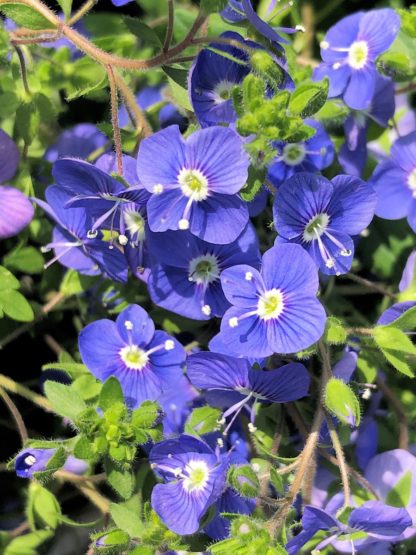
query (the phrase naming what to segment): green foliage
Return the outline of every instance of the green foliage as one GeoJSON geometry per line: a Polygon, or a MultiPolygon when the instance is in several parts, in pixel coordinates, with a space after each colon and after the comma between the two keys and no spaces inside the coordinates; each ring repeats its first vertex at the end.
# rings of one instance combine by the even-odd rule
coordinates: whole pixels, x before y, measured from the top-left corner
{"type": "Polygon", "coordinates": [[[408,10],[400,9],[399,8],[398,12],[401,18],[401,28],[409,37],[416,38],[416,4],[412,4],[408,10]]]}
{"type": "Polygon", "coordinates": [[[121,529],[113,529],[96,535],[94,536],[95,542],[94,548],[97,553],[101,553],[112,554],[116,555],[123,552],[129,545],[130,541],[129,535],[121,529]]]}
{"type": "Polygon", "coordinates": [[[31,532],[13,539],[10,543],[8,543],[4,550],[4,555],[38,555],[39,553],[38,548],[48,540],[53,537],[53,530],[38,530],[40,531],[31,532]]]}
{"type": "Polygon", "coordinates": [[[403,475],[397,482],[394,486],[388,493],[386,499],[386,504],[391,506],[398,507],[408,507],[410,499],[412,490],[412,486],[413,476],[411,472],[407,470],[403,475]]]}
{"type": "Polygon", "coordinates": [[[321,82],[310,82],[304,83],[298,87],[296,89],[291,96],[289,104],[289,109],[292,114],[301,116],[303,119],[311,116],[320,110],[324,105],[327,99],[329,86],[329,82],[327,78],[321,82]]]}
{"type": "Polygon", "coordinates": [[[60,506],[58,501],[53,493],[35,481],[31,481],[29,488],[27,510],[27,515],[28,521],[32,530],[42,529],[44,528],[55,529],[60,522],[61,512],[60,506]]]}
{"type": "Polygon", "coordinates": [[[230,468],[228,472],[227,478],[229,485],[241,495],[245,497],[257,497],[260,485],[257,475],[251,466],[247,465],[235,465],[230,468]]]}
{"type": "Polygon", "coordinates": [[[0,319],[5,314],[14,320],[22,322],[28,322],[34,319],[33,311],[30,305],[23,295],[16,290],[20,287],[19,281],[15,278],[11,272],[4,267],[0,265],[0,319]]]}
{"type": "Polygon", "coordinates": [[[70,386],[64,385],[57,382],[47,381],[45,384],[45,394],[51,404],[53,409],[57,414],[68,418],[75,422],[79,414],[87,408],[87,407],[81,396],[70,386]]]}
{"type": "Polygon", "coordinates": [[[226,6],[228,2],[228,0],[201,0],[200,2],[200,6],[201,10],[204,14],[208,15],[212,13],[216,13],[222,11],[226,6]]]}
{"type": "Polygon", "coordinates": [[[335,378],[331,378],[326,385],[324,403],[325,401],[325,407],[344,424],[358,426],[361,419],[361,411],[359,401],[350,387],[342,380],[335,378]]]}
{"type": "Polygon", "coordinates": [[[110,514],[117,527],[123,530],[132,538],[141,538],[145,530],[145,526],[140,517],[140,502],[137,496],[133,496],[128,502],[119,504],[113,503],[110,506],[110,514]]]}
{"type": "Polygon", "coordinates": [[[4,257],[3,262],[6,267],[14,270],[30,274],[37,274],[42,272],[43,268],[44,260],[39,250],[31,246],[24,247],[19,245],[17,248],[11,251],[4,257]]]}
{"type": "Polygon", "coordinates": [[[53,29],[54,25],[48,21],[48,20],[32,7],[16,2],[17,3],[10,2],[1,5],[0,10],[5,16],[11,19],[20,26],[35,30],[40,29],[53,29]]]}
{"type": "Polygon", "coordinates": [[[185,424],[185,432],[191,434],[201,435],[218,430],[219,425],[218,422],[221,417],[221,410],[210,406],[196,407],[189,416],[185,424]]]}
{"type": "Polygon", "coordinates": [[[347,334],[340,320],[332,316],[327,319],[325,332],[324,336],[325,340],[328,344],[337,345],[344,344],[347,339],[347,334]]]}
{"type": "Polygon", "coordinates": [[[387,360],[395,369],[409,377],[414,377],[414,370],[416,362],[416,347],[405,333],[399,329],[393,326],[377,326],[374,331],[374,339],[377,345],[387,360]]]}
{"type": "Polygon", "coordinates": [[[122,468],[109,458],[104,459],[104,467],[108,482],[120,497],[124,499],[129,499],[134,491],[135,479],[131,470],[122,468]]]}
{"type": "Polygon", "coordinates": [[[240,193],[241,197],[247,202],[251,202],[260,191],[266,179],[266,172],[265,168],[257,168],[250,166],[249,168],[248,179],[246,184],[240,193]]]}

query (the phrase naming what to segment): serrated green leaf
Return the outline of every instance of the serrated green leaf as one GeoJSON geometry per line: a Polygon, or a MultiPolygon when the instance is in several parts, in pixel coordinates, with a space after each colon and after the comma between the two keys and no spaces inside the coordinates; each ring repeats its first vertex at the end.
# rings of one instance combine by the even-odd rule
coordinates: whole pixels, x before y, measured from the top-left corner
{"type": "Polygon", "coordinates": [[[140,520],[139,513],[140,508],[138,498],[137,500],[137,507],[135,510],[131,505],[129,500],[129,505],[112,503],[110,506],[110,514],[117,527],[128,533],[130,537],[138,539],[142,536],[145,530],[145,524],[140,520]]]}
{"type": "Polygon", "coordinates": [[[30,304],[20,292],[13,290],[0,290],[0,308],[5,314],[14,320],[22,322],[29,322],[33,320],[34,314],[30,304]]]}
{"type": "Polygon", "coordinates": [[[91,444],[90,440],[85,436],[81,434],[78,439],[74,446],[73,453],[74,456],[80,459],[89,460],[93,458],[94,454],[91,444]]]}
{"type": "Polygon", "coordinates": [[[71,93],[67,95],[66,100],[69,102],[84,96],[88,96],[91,93],[102,89],[107,86],[107,76],[105,76],[97,82],[88,85],[83,88],[78,89],[71,93]]]}
{"type": "Polygon", "coordinates": [[[124,398],[122,390],[119,382],[114,376],[110,376],[103,385],[100,394],[98,403],[101,409],[104,411],[111,408],[115,403],[124,403],[124,398]]]}
{"type": "Polygon", "coordinates": [[[75,421],[78,415],[88,407],[78,393],[69,386],[47,380],[44,386],[46,396],[49,400],[54,411],[58,414],[75,421]]]}
{"type": "Polygon", "coordinates": [[[24,4],[11,2],[0,6],[0,11],[4,13],[5,16],[11,19],[20,26],[30,29],[38,30],[45,29],[53,29],[54,25],[34,9],[24,4]]]}
{"type": "Polygon", "coordinates": [[[130,469],[122,469],[114,463],[114,462],[107,458],[104,462],[104,468],[107,475],[108,482],[117,493],[124,499],[130,498],[134,490],[135,482],[135,478],[130,469]]]}
{"type": "Polygon", "coordinates": [[[38,483],[39,482],[32,481],[29,487],[27,508],[26,512],[30,526],[32,530],[41,529],[47,527],[54,530],[58,525],[61,514],[61,509],[57,498],[47,489],[38,483]]]}
{"type": "Polygon", "coordinates": [[[319,111],[324,105],[327,99],[329,86],[329,82],[327,78],[319,82],[312,82],[304,83],[298,87],[296,89],[292,94],[289,103],[289,109],[292,114],[299,115],[303,118],[309,117],[319,111]]]}
{"type": "Polygon", "coordinates": [[[416,347],[404,332],[394,327],[386,326],[379,326],[374,329],[374,338],[377,345],[392,366],[402,373],[410,377],[414,377],[414,372],[416,361],[416,347]]]}
{"type": "Polygon", "coordinates": [[[155,425],[156,420],[159,418],[161,409],[157,403],[153,401],[144,401],[137,409],[133,411],[131,421],[133,425],[139,428],[150,428],[155,425]]]}
{"type": "Polygon", "coordinates": [[[329,411],[345,424],[356,426],[359,426],[361,415],[360,405],[356,396],[350,387],[342,380],[335,378],[331,378],[326,385],[324,402],[327,409],[329,411]]]}
{"type": "Polygon", "coordinates": [[[194,409],[187,419],[185,425],[185,432],[191,434],[196,434],[201,435],[218,430],[218,421],[221,416],[221,410],[210,406],[205,406],[203,407],[198,407],[194,409]]]}
{"type": "Polygon", "coordinates": [[[39,551],[36,549],[53,537],[54,532],[49,530],[40,530],[38,531],[29,533],[13,539],[6,547],[4,551],[4,555],[38,555],[39,551]]]}
{"type": "Polygon", "coordinates": [[[77,392],[84,401],[90,401],[96,398],[100,393],[102,385],[95,377],[88,373],[83,375],[76,378],[72,384],[72,389],[77,392]]]}
{"type": "Polygon", "coordinates": [[[341,321],[336,318],[330,315],[327,319],[324,337],[326,341],[330,344],[336,345],[340,345],[345,343],[347,339],[347,334],[343,326],[341,321]]]}
{"type": "Polygon", "coordinates": [[[161,48],[162,46],[162,42],[157,34],[154,29],[150,28],[147,24],[140,20],[136,18],[128,17],[128,16],[123,18],[123,20],[130,31],[134,35],[142,41],[144,45],[148,45],[155,46],[161,48]]]}

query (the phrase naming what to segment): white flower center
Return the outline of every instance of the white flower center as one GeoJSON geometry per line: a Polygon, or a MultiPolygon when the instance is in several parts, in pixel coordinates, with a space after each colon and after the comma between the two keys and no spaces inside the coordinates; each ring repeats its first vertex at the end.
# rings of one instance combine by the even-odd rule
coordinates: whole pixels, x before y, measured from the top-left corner
{"type": "Polygon", "coordinates": [[[263,320],[277,319],[282,312],[284,307],[283,298],[283,294],[279,289],[273,288],[273,289],[266,291],[259,299],[257,307],[257,315],[263,320]]]}
{"type": "Polygon", "coordinates": [[[128,345],[122,348],[119,353],[120,356],[125,365],[130,369],[135,370],[142,370],[147,363],[149,359],[148,354],[137,346],[138,345],[128,345]]]}
{"type": "Polygon", "coordinates": [[[27,467],[31,467],[36,463],[36,459],[34,455],[30,454],[31,455],[27,455],[24,460],[25,465],[29,466],[27,467]]]}
{"type": "Polygon", "coordinates": [[[412,193],[412,195],[415,199],[416,197],[416,168],[412,170],[408,176],[407,181],[408,186],[412,193]]]}
{"type": "Polygon", "coordinates": [[[236,84],[226,80],[222,80],[215,86],[214,90],[215,100],[215,104],[220,104],[230,99],[230,94],[232,87],[236,84]]]}
{"type": "Polygon", "coordinates": [[[369,52],[367,43],[364,41],[355,41],[350,47],[348,53],[348,64],[354,69],[360,70],[364,68],[367,62],[369,52]]]}
{"type": "Polygon", "coordinates": [[[125,224],[127,229],[128,230],[133,241],[138,243],[143,241],[145,238],[145,221],[142,215],[138,211],[132,210],[124,210],[123,212],[125,224]]]}
{"type": "Polygon", "coordinates": [[[292,166],[296,166],[300,164],[304,159],[306,155],[306,151],[305,146],[301,143],[295,143],[293,144],[289,144],[285,145],[284,149],[282,154],[283,160],[287,165],[292,166]]]}
{"type": "Polygon", "coordinates": [[[188,197],[193,201],[198,201],[205,200],[208,196],[208,180],[199,169],[191,169],[183,168],[178,175],[178,182],[184,195],[188,197]]]}
{"type": "Polygon", "coordinates": [[[202,255],[191,260],[189,264],[189,281],[195,282],[197,284],[205,284],[207,285],[216,281],[219,277],[220,271],[217,256],[210,254],[202,255]]]}
{"type": "Polygon", "coordinates": [[[196,490],[200,490],[204,488],[208,480],[209,476],[209,469],[207,464],[203,461],[191,460],[186,466],[184,470],[186,476],[183,480],[182,484],[184,489],[188,492],[196,490]]]}
{"type": "Polygon", "coordinates": [[[309,242],[316,239],[326,232],[329,222],[329,216],[325,213],[323,213],[313,217],[307,224],[303,233],[303,237],[304,241],[308,241],[309,242]]]}

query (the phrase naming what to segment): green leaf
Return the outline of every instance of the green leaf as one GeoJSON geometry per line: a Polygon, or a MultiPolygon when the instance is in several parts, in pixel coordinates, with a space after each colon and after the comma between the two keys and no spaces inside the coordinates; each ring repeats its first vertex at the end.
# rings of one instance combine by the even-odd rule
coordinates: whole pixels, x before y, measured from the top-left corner
{"type": "Polygon", "coordinates": [[[415,73],[414,68],[408,56],[402,52],[386,52],[378,59],[377,64],[382,73],[396,81],[406,81],[412,79],[415,73]]]}
{"type": "Polygon", "coordinates": [[[228,0],[201,0],[200,3],[200,7],[202,12],[206,15],[207,15],[220,12],[227,6],[228,0]]]}
{"type": "Polygon", "coordinates": [[[140,428],[150,428],[155,425],[156,422],[160,415],[161,410],[159,406],[156,402],[152,401],[144,401],[137,409],[133,411],[131,421],[133,426],[140,428]]]}
{"type": "Polygon", "coordinates": [[[106,381],[102,387],[100,394],[98,403],[103,412],[112,407],[115,402],[124,403],[124,398],[122,390],[119,382],[114,376],[110,376],[106,381]]]}
{"type": "Polygon", "coordinates": [[[304,83],[295,90],[291,96],[289,103],[289,109],[292,114],[299,115],[303,118],[307,118],[319,111],[324,105],[327,99],[329,86],[329,82],[326,77],[323,81],[317,82],[312,82],[304,83]]]}
{"type": "MultiPolygon", "coordinates": [[[[122,530],[118,529],[113,530],[99,534],[94,538],[97,543],[98,538],[100,541],[99,545],[96,543],[95,547],[95,551],[98,553],[104,552],[105,553],[110,553],[107,549],[112,548],[117,549],[116,553],[125,553],[125,548],[127,548],[130,542],[130,539],[128,534],[122,530]]],[[[111,553],[115,552],[111,549],[111,553]]]]}
{"type": "Polygon", "coordinates": [[[85,365],[80,363],[70,362],[61,362],[57,361],[57,362],[48,363],[42,366],[42,370],[51,370],[49,369],[61,370],[67,373],[71,378],[75,379],[81,375],[88,373],[88,371],[85,365]]]}
{"type": "Polygon", "coordinates": [[[284,493],[285,488],[283,479],[281,475],[277,473],[276,469],[272,467],[270,470],[270,479],[271,483],[276,490],[280,495],[283,495],[284,493]]]}
{"type": "Polygon", "coordinates": [[[15,126],[19,136],[29,145],[33,142],[38,130],[40,121],[40,115],[34,102],[26,103],[21,103],[16,112],[15,126]]]}
{"type": "Polygon", "coordinates": [[[325,407],[342,422],[349,425],[359,426],[361,418],[360,404],[356,396],[350,387],[342,380],[335,378],[331,378],[327,384],[325,392],[325,407]]]}
{"type": "Polygon", "coordinates": [[[97,279],[93,276],[85,276],[80,274],[74,270],[70,269],[66,273],[61,283],[60,290],[64,295],[68,296],[84,292],[86,290],[91,287],[91,286],[97,279]]]}
{"type": "Polygon", "coordinates": [[[320,110],[315,114],[315,118],[319,121],[326,127],[331,129],[337,126],[341,126],[349,114],[349,109],[339,100],[328,100],[320,110]]]}
{"type": "Polygon", "coordinates": [[[257,496],[260,488],[260,483],[257,475],[250,465],[240,465],[231,467],[228,472],[227,479],[232,488],[245,497],[253,498],[257,496]]]}
{"type": "Polygon", "coordinates": [[[33,320],[34,314],[30,304],[29,303],[22,294],[14,290],[0,290],[0,309],[8,316],[14,320],[24,322],[29,322],[33,320]]]}
{"type": "Polygon", "coordinates": [[[10,116],[15,114],[17,109],[21,102],[20,98],[12,91],[7,91],[0,95],[0,118],[6,118],[10,116]]]}
{"type": "Polygon", "coordinates": [[[250,165],[248,173],[248,178],[247,183],[244,187],[240,192],[240,194],[244,201],[251,202],[255,197],[262,187],[265,181],[266,177],[266,168],[258,169],[250,165]]]}
{"type": "Polygon", "coordinates": [[[414,306],[403,313],[397,318],[388,325],[382,326],[386,329],[395,328],[399,329],[403,331],[412,331],[416,329],[416,306],[414,306]]]}
{"type": "Polygon", "coordinates": [[[327,320],[324,338],[330,344],[337,345],[344,344],[347,339],[347,334],[343,326],[341,321],[336,318],[330,315],[327,320]]]}
{"type": "Polygon", "coordinates": [[[46,396],[49,400],[55,413],[75,421],[79,413],[80,413],[88,407],[78,393],[69,386],[47,380],[44,386],[46,396]]]}
{"type": "Polygon", "coordinates": [[[0,292],[5,290],[9,290],[11,289],[15,290],[19,289],[20,285],[19,281],[15,277],[11,272],[4,267],[0,265],[0,292]]]}
{"type": "Polygon", "coordinates": [[[56,451],[48,462],[44,471],[37,471],[32,474],[37,479],[41,481],[46,481],[57,471],[61,469],[64,465],[66,461],[67,457],[67,453],[64,447],[60,446],[62,447],[58,447],[56,451]]]}
{"type": "Polygon", "coordinates": [[[399,9],[397,10],[401,18],[401,30],[409,36],[416,39],[416,5],[411,5],[409,10],[399,9]]]}
{"type": "Polygon", "coordinates": [[[133,492],[135,484],[135,479],[133,473],[128,469],[122,469],[118,466],[112,461],[107,457],[104,462],[104,468],[107,475],[108,482],[112,487],[122,498],[126,499],[130,498],[133,492]]]}
{"type": "Polygon", "coordinates": [[[20,26],[30,29],[40,30],[41,29],[53,29],[54,25],[34,9],[21,3],[11,3],[13,2],[0,5],[0,11],[4,13],[5,16],[11,19],[20,26]]]}
{"type": "Polygon", "coordinates": [[[159,48],[162,48],[162,43],[159,37],[155,31],[143,22],[136,18],[125,16],[123,20],[130,31],[134,35],[142,41],[144,45],[148,45],[155,46],[159,48]]]}
{"type": "Polygon", "coordinates": [[[217,430],[219,425],[218,422],[221,416],[221,410],[219,409],[208,406],[202,406],[194,409],[186,421],[185,426],[185,433],[202,435],[217,430]]]}
{"type": "Polygon", "coordinates": [[[395,507],[405,507],[409,504],[412,488],[413,474],[409,471],[407,471],[394,486],[388,493],[386,499],[386,504],[395,507]]]}
{"type": "Polygon", "coordinates": [[[31,274],[41,273],[43,270],[44,260],[39,250],[31,246],[19,247],[8,254],[4,257],[3,261],[6,266],[12,269],[31,274]]]}
{"type": "Polygon", "coordinates": [[[176,64],[173,66],[162,66],[162,70],[166,73],[170,87],[171,94],[176,104],[186,110],[193,111],[193,109],[189,98],[187,82],[188,74],[188,70],[176,64]]]}
{"type": "Polygon", "coordinates": [[[67,95],[66,100],[69,102],[84,96],[88,96],[91,93],[102,89],[107,86],[107,76],[105,75],[97,82],[89,84],[82,88],[78,89],[71,93],[67,95]]]}
{"type": "Polygon", "coordinates": [[[93,458],[94,454],[90,441],[86,436],[80,435],[77,441],[74,446],[73,453],[74,456],[80,459],[89,460],[93,458]]]}
{"type": "Polygon", "coordinates": [[[61,8],[64,14],[65,18],[65,20],[68,20],[71,13],[72,5],[72,0],[57,0],[57,1],[61,8]]]}
{"type": "Polygon", "coordinates": [[[38,555],[39,551],[36,549],[53,537],[53,531],[47,530],[39,530],[41,531],[32,532],[13,539],[6,547],[3,555],[38,555]]]}
{"type": "Polygon", "coordinates": [[[414,371],[416,358],[416,347],[404,332],[394,327],[388,326],[379,326],[374,329],[374,338],[377,345],[392,366],[402,373],[410,377],[414,377],[414,371]]]}
{"type": "Polygon", "coordinates": [[[27,515],[30,526],[34,531],[35,529],[48,527],[54,530],[58,525],[61,514],[61,509],[58,501],[54,495],[47,489],[35,481],[31,481],[29,488],[27,510],[27,515]]]}
{"type": "Polygon", "coordinates": [[[95,377],[88,373],[83,375],[76,378],[72,384],[72,389],[77,392],[84,401],[90,401],[96,398],[100,393],[102,385],[95,377]]]}
{"type": "Polygon", "coordinates": [[[140,538],[143,534],[145,530],[145,526],[139,517],[139,512],[140,508],[138,499],[134,496],[137,506],[136,508],[132,506],[131,500],[126,504],[118,504],[112,503],[110,506],[110,514],[117,527],[123,530],[133,538],[140,538]]]}

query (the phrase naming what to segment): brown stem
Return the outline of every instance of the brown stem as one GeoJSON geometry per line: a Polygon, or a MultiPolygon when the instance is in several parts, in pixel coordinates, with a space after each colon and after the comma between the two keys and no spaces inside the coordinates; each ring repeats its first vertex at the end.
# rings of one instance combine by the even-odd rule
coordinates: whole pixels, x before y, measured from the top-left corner
{"type": "Polygon", "coordinates": [[[30,527],[28,521],[24,521],[14,529],[12,530],[8,533],[11,538],[15,538],[21,535],[30,529],[30,527]]]}
{"type": "Polygon", "coordinates": [[[394,393],[380,377],[376,377],[376,383],[377,385],[391,405],[393,410],[396,414],[399,424],[399,436],[398,447],[401,449],[409,450],[409,437],[408,420],[403,405],[394,393]]]}
{"type": "Polygon", "coordinates": [[[396,301],[396,295],[392,293],[380,285],[350,272],[350,273],[345,274],[345,277],[370,289],[381,294],[381,295],[386,296],[396,301]]]}
{"type": "Polygon", "coordinates": [[[327,414],[326,420],[328,427],[331,440],[335,451],[342,482],[343,487],[344,499],[344,507],[347,507],[351,505],[351,494],[348,473],[347,466],[342,446],[337,433],[335,427],[331,418],[327,414]]]}
{"type": "Polygon", "coordinates": [[[0,396],[3,400],[12,416],[14,420],[21,439],[22,444],[23,446],[28,439],[28,433],[25,424],[21,415],[19,411],[14,403],[7,393],[0,386],[0,396]]]}
{"type": "Polygon", "coordinates": [[[163,46],[163,52],[168,52],[172,39],[173,34],[174,18],[174,9],[173,0],[168,0],[168,17],[166,33],[163,46]]]}
{"type": "Polygon", "coordinates": [[[411,83],[409,84],[396,90],[395,93],[396,94],[401,94],[414,91],[416,88],[416,83],[411,83]]]}
{"type": "Polygon", "coordinates": [[[25,59],[21,48],[20,48],[16,42],[12,41],[13,46],[18,56],[19,60],[20,67],[22,80],[25,91],[28,96],[31,96],[31,92],[29,86],[27,78],[27,74],[26,65],[25,59]]]}
{"type": "Polygon", "coordinates": [[[144,137],[150,136],[152,134],[152,130],[143,112],[137,103],[136,99],[133,93],[130,88],[122,77],[118,72],[114,72],[114,76],[119,90],[126,104],[126,106],[133,116],[135,121],[135,125],[139,128],[141,132],[144,137]]]}
{"type": "Polygon", "coordinates": [[[118,90],[116,81],[112,67],[109,64],[106,68],[110,87],[111,105],[111,117],[112,123],[114,144],[116,152],[117,164],[117,171],[120,176],[124,175],[123,174],[123,165],[122,150],[121,137],[119,125],[118,120],[118,90]]]}
{"type": "Polygon", "coordinates": [[[73,25],[78,21],[87,13],[91,10],[98,1],[99,0],[87,0],[70,18],[68,21],[68,25],[72,26],[73,25]]]}
{"type": "Polygon", "coordinates": [[[48,400],[44,397],[34,392],[28,388],[16,382],[10,378],[0,373],[0,387],[8,391],[9,392],[14,393],[32,402],[47,411],[51,411],[51,407],[48,400]]]}

